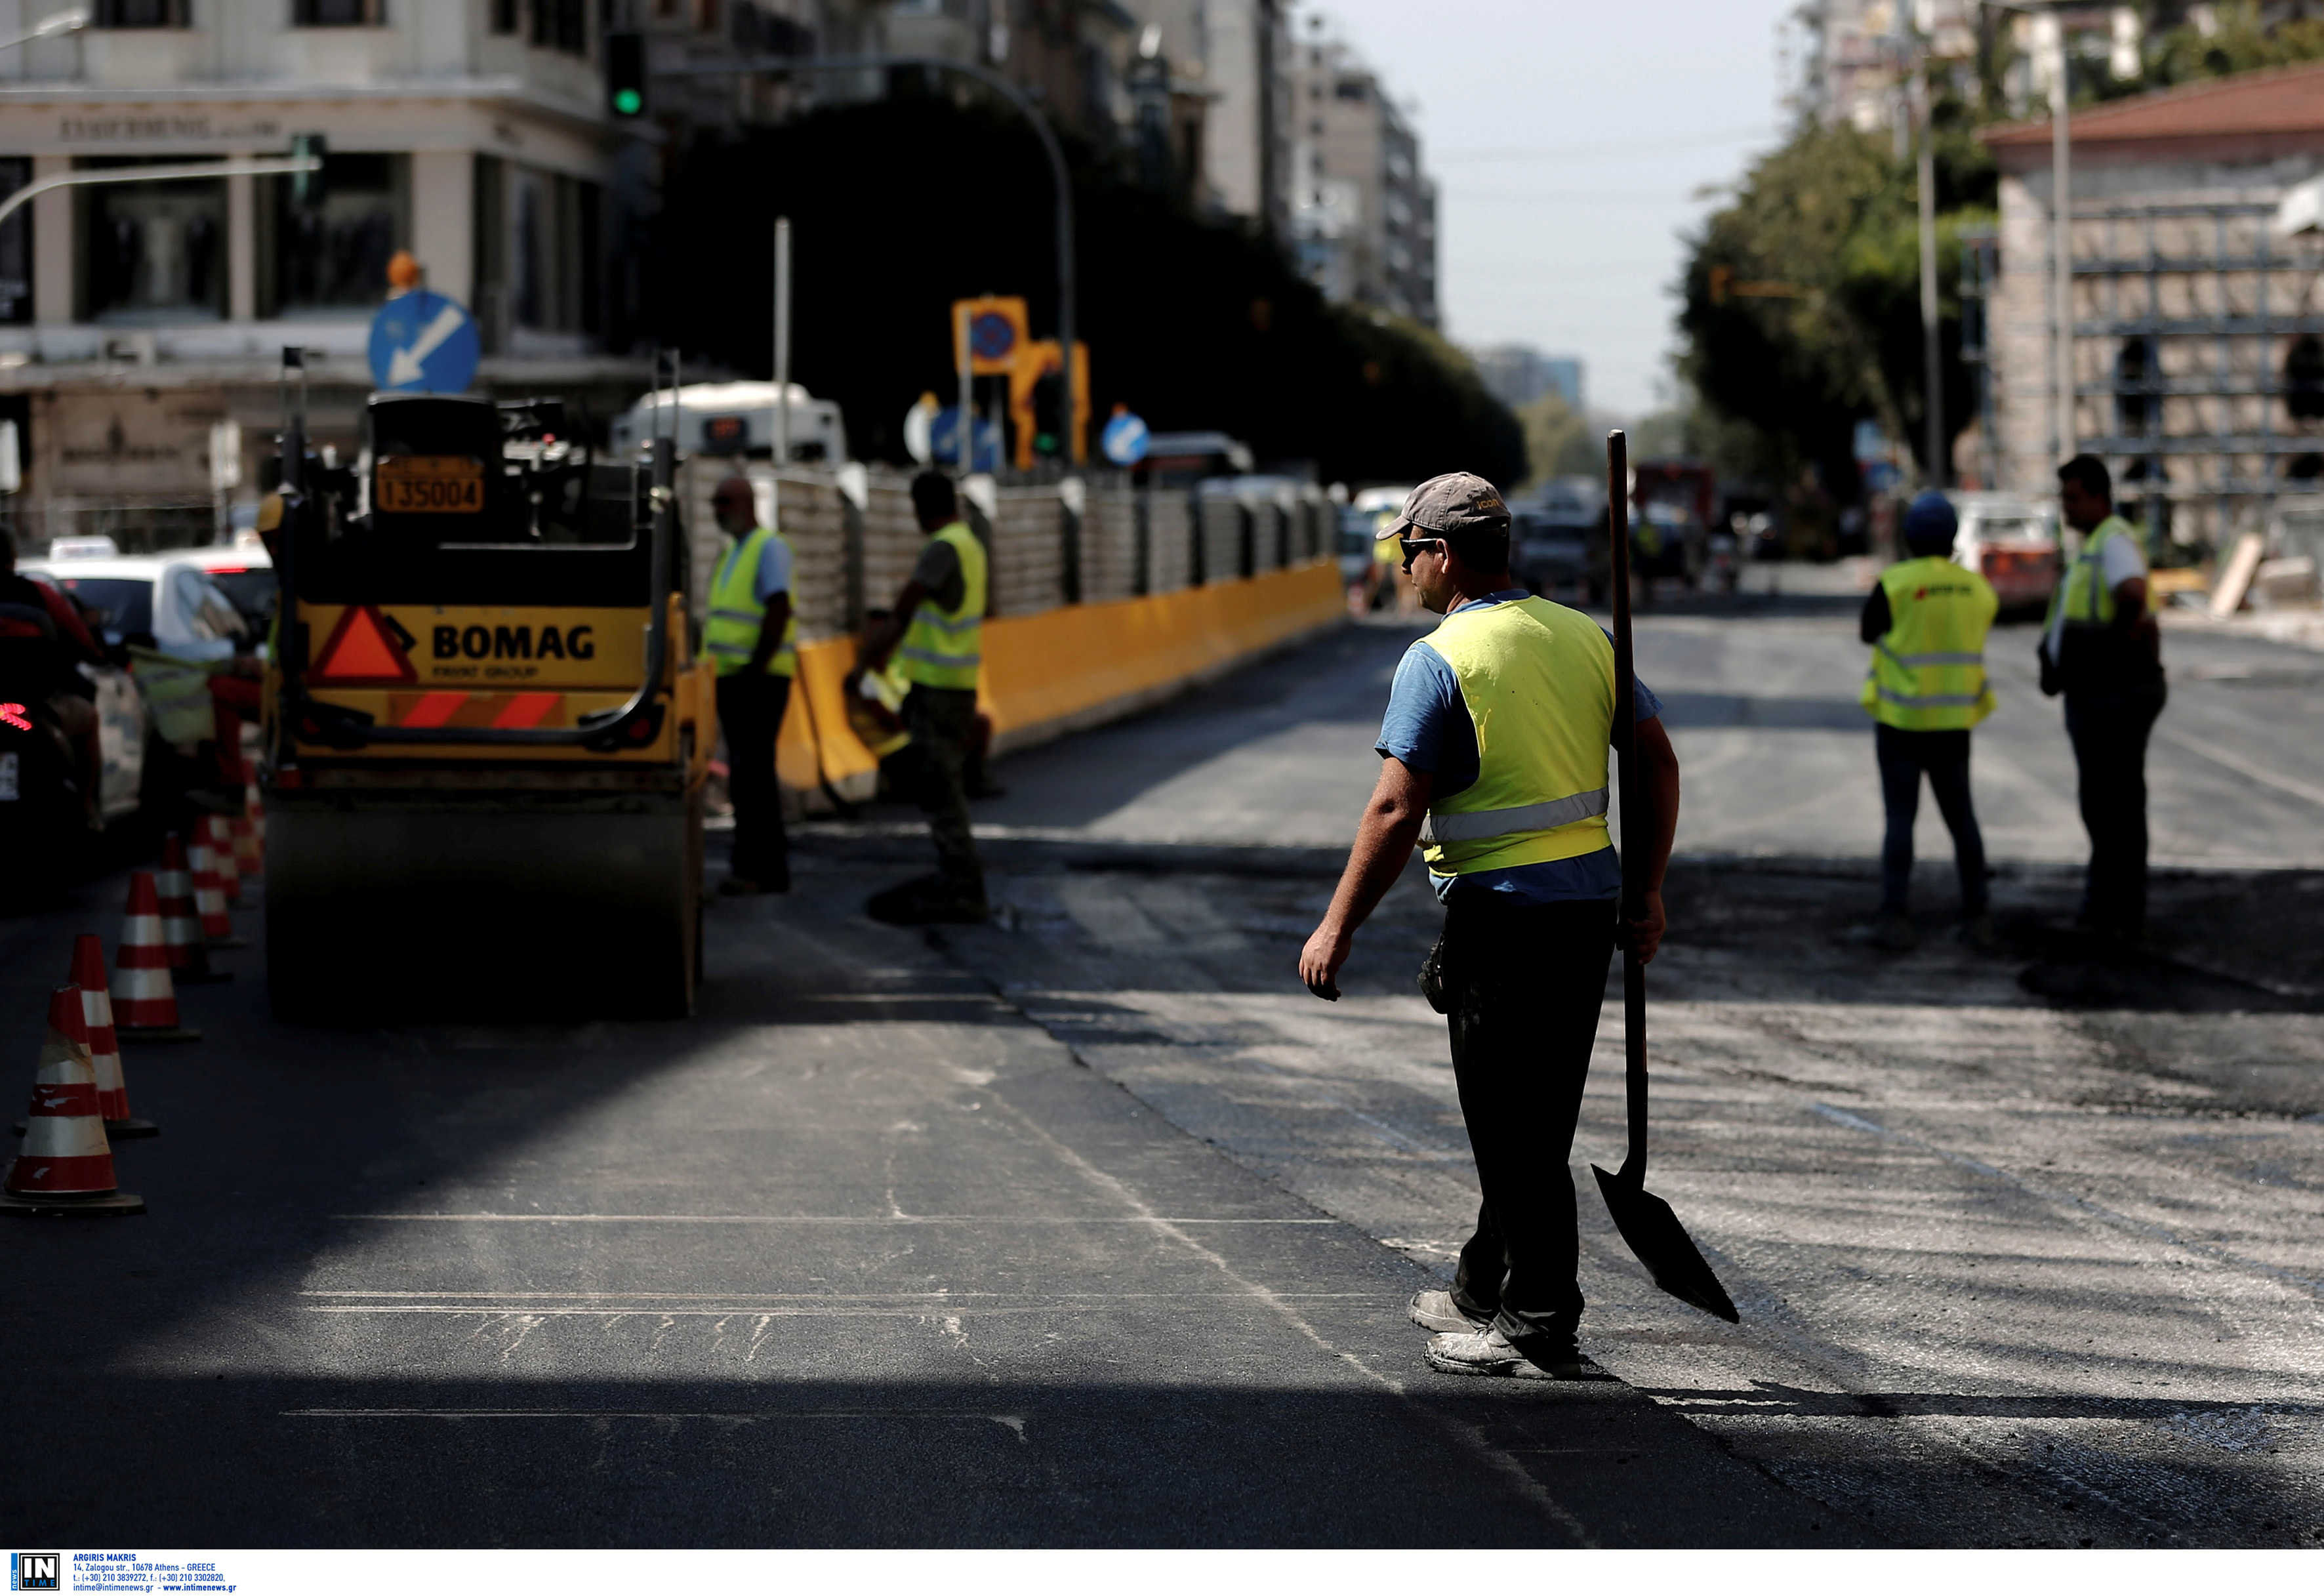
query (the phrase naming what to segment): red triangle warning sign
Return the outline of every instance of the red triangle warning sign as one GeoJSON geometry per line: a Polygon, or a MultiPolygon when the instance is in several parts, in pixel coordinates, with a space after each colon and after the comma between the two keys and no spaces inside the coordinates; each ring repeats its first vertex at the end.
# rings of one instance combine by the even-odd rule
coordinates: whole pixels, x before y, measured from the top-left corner
{"type": "Polygon", "coordinates": [[[354,605],[345,611],[307,674],[310,682],[330,685],[352,685],[358,682],[407,684],[419,679],[407,650],[412,640],[391,617],[385,616],[376,605],[354,605]]]}

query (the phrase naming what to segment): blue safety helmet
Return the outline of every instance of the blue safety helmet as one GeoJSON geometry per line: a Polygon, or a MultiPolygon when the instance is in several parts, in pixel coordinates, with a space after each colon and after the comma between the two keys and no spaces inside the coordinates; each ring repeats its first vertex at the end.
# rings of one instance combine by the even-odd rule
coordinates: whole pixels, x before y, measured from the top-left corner
{"type": "Polygon", "coordinates": [[[1932,490],[1921,494],[1910,503],[1904,521],[1904,539],[1909,549],[1922,557],[1949,554],[1953,546],[1958,528],[1958,515],[1952,504],[1942,493],[1932,490]]]}

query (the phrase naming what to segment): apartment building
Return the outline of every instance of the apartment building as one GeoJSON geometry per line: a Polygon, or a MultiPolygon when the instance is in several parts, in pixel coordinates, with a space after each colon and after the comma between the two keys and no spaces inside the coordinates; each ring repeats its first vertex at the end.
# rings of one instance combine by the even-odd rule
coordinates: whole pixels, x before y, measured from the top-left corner
{"type": "Polygon", "coordinates": [[[1375,307],[1432,327],[1437,324],[1436,187],[1422,168],[1418,135],[1381,80],[1346,43],[1328,34],[1320,18],[1314,18],[1295,53],[1290,80],[1294,108],[1292,236],[1300,268],[1333,300],[1375,307]]]}
{"type": "MultiPolygon", "coordinates": [[[[612,410],[643,384],[643,364],[604,354],[619,290],[604,247],[622,152],[635,136],[603,115],[599,0],[92,0],[87,29],[0,53],[0,181],[13,185],[81,171],[282,153],[293,134],[321,134],[328,143],[327,199],[318,212],[293,205],[288,179],[263,176],[83,187],[43,194],[0,230],[0,414],[18,420],[27,466],[17,521],[28,536],[107,530],[133,543],[175,540],[210,513],[213,426],[239,424],[242,494],[254,493],[281,415],[276,378],[285,345],[309,348],[318,440],[351,447],[370,380],[364,349],[393,252],[410,249],[433,288],[473,307],[484,337],[484,387],[565,392],[612,410]]],[[[0,0],[0,35],[30,26],[56,9],[52,0],[0,0]]]]}

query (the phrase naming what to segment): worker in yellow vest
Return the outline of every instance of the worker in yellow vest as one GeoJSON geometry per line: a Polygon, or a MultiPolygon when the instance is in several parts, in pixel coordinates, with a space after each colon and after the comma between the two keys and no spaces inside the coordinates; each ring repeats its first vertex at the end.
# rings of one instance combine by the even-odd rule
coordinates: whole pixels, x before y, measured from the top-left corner
{"type": "Polygon", "coordinates": [[[1996,706],[1984,664],[1984,645],[1998,604],[1986,578],[1950,561],[1959,523],[1955,510],[1944,494],[1923,492],[1908,506],[1903,530],[1909,558],[1885,569],[1860,613],[1859,634],[1873,650],[1859,701],[1876,721],[1876,751],[1886,813],[1881,861],[1882,899],[1870,939],[1887,951],[1905,952],[1917,944],[1907,904],[1920,789],[1924,773],[1954,843],[1967,939],[1981,951],[1997,945],[1989,913],[1986,861],[1969,784],[1969,731],[1996,706]]]}
{"type": "Polygon", "coordinates": [[[715,488],[712,503],[716,523],[733,541],[714,572],[703,638],[703,657],[715,664],[717,720],[725,743],[735,825],[730,873],[719,890],[730,895],[788,891],[790,875],[774,753],[797,668],[797,622],[792,601],[792,549],[779,532],[760,524],[753,488],[745,477],[733,475],[715,488]]]}
{"type": "Polygon", "coordinates": [[[2148,840],[2144,761],[2149,735],[2168,698],[2157,624],[2150,609],[2145,552],[2139,533],[2113,511],[2110,474],[2101,459],[2082,454],[2058,469],[2065,522],[2082,534],[2082,546],[2054,590],[2040,648],[2043,691],[2065,696],[2065,722],[2078,765],[2080,805],[2091,848],[2078,927],[2106,940],[2135,943],[2144,938],[2148,840]]]}
{"type": "Polygon", "coordinates": [[[988,918],[982,868],[973,837],[964,785],[964,768],[975,736],[976,693],[982,660],[982,624],[989,592],[987,551],[961,515],[954,484],[939,471],[923,471],[910,484],[915,514],[928,540],[893,606],[890,619],[868,635],[853,684],[885,669],[891,653],[910,686],[901,715],[915,755],[911,783],[930,822],[938,871],[874,895],[865,907],[872,918],[892,924],[973,923],[988,918]]]}
{"type": "MultiPolygon", "coordinates": [[[[1617,931],[1622,872],[1608,834],[1609,752],[1618,706],[1612,639],[1580,612],[1530,595],[1508,571],[1510,514],[1498,491],[1481,477],[1459,472],[1424,482],[1406,500],[1399,518],[1404,569],[1423,606],[1445,617],[1398,665],[1379,743],[1381,773],[1331,907],[1301,953],[1300,978],[1316,996],[1335,1001],[1355,931],[1404,872],[1416,842],[1425,844],[1430,881],[1447,911],[1443,936],[1422,976],[1423,992],[1448,1020],[1452,1061],[1484,1199],[1451,1289],[1421,1291],[1408,1317],[1434,1332],[1427,1361],[1443,1372],[1535,1379],[1580,1379],[1577,1206],[1567,1165],[1617,931]]],[[[1639,780],[1652,808],[1648,835],[1626,840],[1647,853],[1644,918],[1621,928],[1642,959],[1652,959],[1665,931],[1662,887],[1678,811],[1678,769],[1654,694],[1641,683],[1623,712],[1636,720],[1639,780]]]]}

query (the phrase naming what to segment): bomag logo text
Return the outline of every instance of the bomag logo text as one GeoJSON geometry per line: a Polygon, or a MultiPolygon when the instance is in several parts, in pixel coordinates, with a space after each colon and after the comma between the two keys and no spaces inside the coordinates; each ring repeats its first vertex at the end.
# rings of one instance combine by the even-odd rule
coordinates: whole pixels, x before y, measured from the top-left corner
{"type": "Polygon", "coordinates": [[[553,624],[536,629],[529,625],[499,625],[488,627],[481,624],[466,626],[440,625],[432,628],[432,657],[438,660],[592,660],[596,652],[593,626],[582,623],[563,630],[553,624]]]}

